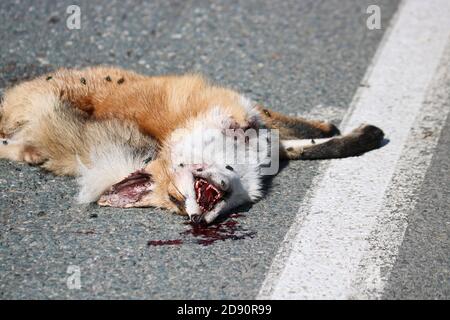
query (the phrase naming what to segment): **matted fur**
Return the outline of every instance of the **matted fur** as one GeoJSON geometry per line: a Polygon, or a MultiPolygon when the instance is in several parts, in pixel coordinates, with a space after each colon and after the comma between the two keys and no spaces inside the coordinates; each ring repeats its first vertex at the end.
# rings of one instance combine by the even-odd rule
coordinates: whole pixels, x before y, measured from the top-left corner
{"type": "MultiPolygon", "coordinates": [[[[43,160],[41,166],[45,169],[59,175],[67,175],[76,176],[80,188],[77,200],[81,203],[94,202],[108,188],[125,177],[130,173],[145,166],[144,162],[156,157],[157,144],[153,138],[140,132],[136,123],[119,119],[96,120],[90,119],[84,112],[70,106],[68,102],[63,101],[53,95],[45,95],[41,94],[35,96],[33,102],[35,110],[34,117],[27,120],[26,129],[20,132],[24,142],[36,149],[43,160]]],[[[12,143],[20,137],[16,136],[12,139],[12,143]]]]}

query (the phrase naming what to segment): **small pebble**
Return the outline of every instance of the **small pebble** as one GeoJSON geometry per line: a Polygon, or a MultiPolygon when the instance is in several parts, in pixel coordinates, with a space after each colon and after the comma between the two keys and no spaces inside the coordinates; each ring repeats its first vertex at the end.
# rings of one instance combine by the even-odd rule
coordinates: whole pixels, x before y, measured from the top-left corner
{"type": "Polygon", "coordinates": [[[49,23],[54,24],[58,23],[60,20],[61,19],[57,16],[52,16],[48,21],[49,23]]]}

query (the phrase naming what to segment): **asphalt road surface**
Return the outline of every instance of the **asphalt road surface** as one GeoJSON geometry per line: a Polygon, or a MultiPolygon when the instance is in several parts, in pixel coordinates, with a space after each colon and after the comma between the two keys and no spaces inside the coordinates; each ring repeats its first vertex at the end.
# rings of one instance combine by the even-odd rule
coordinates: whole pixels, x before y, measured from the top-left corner
{"type": "MultiPolygon", "coordinates": [[[[427,29],[446,41],[429,41],[429,51],[423,50],[425,71],[416,70],[421,63],[398,62],[397,67],[404,64],[418,75],[405,90],[403,98],[421,102],[410,109],[401,104],[373,106],[367,116],[370,121],[378,113],[387,115],[387,146],[366,156],[380,160],[370,173],[383,177],[348,199],[355,207],[372,214],[361,226],[359,235],[353,229],[346,233],[345,216],[340,230],[327,230],[329,222],[303,204],[315,201],[322,191],[339,198],[348,190],[328,190],[319,182],[331,178],[326,173],[341,165],[351,167],[355,161],[290,162],[273,180],[267,196],[253,206],[244,208],[210,232],[210,236],[195,234],[184,218],[153,209],[116,209],[76,205],[76,186],[73,179],[53,176],[35,167],[0,160],[0,297],[4,299],[20,298],[229,299],[282,298],[329,298],[450,299],[449,256],[450,167],[448,161],[450,142],[450,107],[448,66],[445,23],[438,23],[444,14],[450,16],[448,4],[435,9],[443,0],[424,1],[414,0],[400,6],[397,0],[295,0],[201,1],[79,1],[82,28],[70,31],[66,26],[68,1],[7,1],[0,1],[0,39],[0,89],[61,66],[78,67],[99,64],[112,64],[149,74],[201,72],[220,83],[241,91],[253,99],[282,112],[329,120],[338,124],[345,118],[344,125],[358,118],[358,111],[368,108],[356,98],[380,96],[377,82],[370,82],[378,67],[390,64],[382,50],[392,48],[388,37],[402,37],[402,28],[415,18],[400,12],[420,3],[430,3],[430,18],[422,27],[427,42],[427,29]],[[344,247],[353,258],[338,260],[323,254],[333,246],[324,247],[314,236],[324,233],[322,240],[357,237],[358,241],[344,241],[344,247]],[[381,29],[369,30],[366,25],[368,5],[380,6],[381,29]],[[314,239],[306,249],[321,256],[309,264],[301,239],[314,239]],[[334,290],[322,290],[320,283],[330,283],[337,280],[334,290]],[[302,274],[292,261],[311,270],[311,274],[302,274]],[[376,196],[377,206],[364,195],[366,191],[376,196]],[[428,88],[423,98],[407,92],[421,92],[428,88]],[[385,171],[375,171],[385,159],[385,171]],[[398,25],[400,32],[391,32],[391,26],[398,25]],[[399,120],[399,129],[395,129],[395,115],[399,120]],[[389,226],[378,233],[379,224],[389,226]],[[292,279],[289,289],[282,285],[292,279]],[[293,246],[302,250],[284,250],[293,246]],[[304,281],[305,275],[316,281],[304,281]],[[321,270],[334,264],[338,267],[321,270]]],[[[336,184],[354,180],[336,175],[336,184]]],[[[322,205],[333,211],[333,202],[326,200],[322,205]]],[[[389,83],[393,95],[399,83],[389,83]]],[[[410,36],[405,42],[412,45],[417,40],[410,36]]],[[[393,75],[409,71],[406,67],[393,75]]]]}

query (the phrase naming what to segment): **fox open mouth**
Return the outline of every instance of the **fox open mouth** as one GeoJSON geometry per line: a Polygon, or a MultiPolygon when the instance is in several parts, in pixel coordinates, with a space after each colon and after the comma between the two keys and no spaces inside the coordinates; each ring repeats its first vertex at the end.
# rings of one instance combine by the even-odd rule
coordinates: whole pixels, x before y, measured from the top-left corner
{"type": "Polygon", "coordinates": [[[224,192],[220,190],[212,184],[206,180],[202,178],[195,178],[194,188],[196,195],[196,203],[200,206],[202,213],[208,212],[212,210],[216,205],[218,203],[223,200],[224,192]]]}

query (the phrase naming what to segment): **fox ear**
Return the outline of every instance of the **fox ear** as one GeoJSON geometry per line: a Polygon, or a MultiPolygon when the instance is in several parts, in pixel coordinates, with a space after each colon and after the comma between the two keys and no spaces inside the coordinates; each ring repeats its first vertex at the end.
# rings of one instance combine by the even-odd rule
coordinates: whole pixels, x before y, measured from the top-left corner
{"type": "Polygon", "coordinates": [[[152,193],[154,181],[153,180],[152,175],[143,169],[134,172],[121,181],[113,185],[101,195],[97,203],[101,206],[107,206],[124,208],[135,207],[152,206],[144,200],[152,193]]]}

